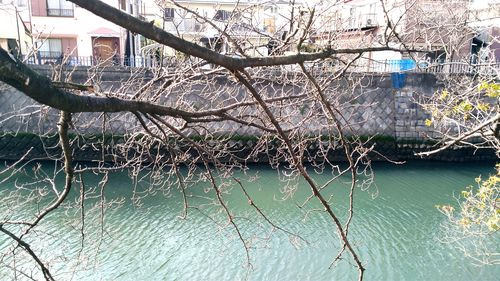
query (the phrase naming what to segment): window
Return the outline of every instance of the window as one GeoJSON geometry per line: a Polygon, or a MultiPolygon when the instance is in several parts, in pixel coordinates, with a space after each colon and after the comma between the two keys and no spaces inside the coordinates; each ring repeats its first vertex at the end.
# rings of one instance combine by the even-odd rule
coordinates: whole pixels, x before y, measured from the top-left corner
{"type": "Polygon", "coordinates": [[[173,8],[165,8],[164,11],[164,20],[167,21],[173,21],[175,13],[175,9],[173,8]]]}
{"type": "Polygon", "coordinates": [[[126,11],[126,1],[124,0],[119,0],[119,6],[121,10],[126,11]]]}
{"type": "Polygon", "coordinates": [[[57,58],[55,59],[62,57],[63,53],[62,46],[62,40],[60,39],[50,38],[43,41],[37,42],[38,50],[38,54],[40,58],[57,58]]]}
{"type": "Polygon", "coordinates": [[[47,0],[47,15],[50,16],[68,17],[72,17],[74,16],[73,5],[71,2],[64,0],[47,0]]]}
{"type": "Polygon", "coordinates": [[[267,10],[271,13],[277,13],[277,7],[275,6],[270,6],[265,9],[267,10]]]}
{"type": "Polygon", "coordinates": [[[356,26],[356,8],[352,7],[350,9],[349,24],[349,28],[355,28],[356,26]]]}
{"type": "Polygon", "coordinates": [[[7,39],[7,48],[9,52],[10,53],[16,57],[18,57],[20,53],[20,49],[18,43],[16,39],[7,39]]]}
{"type": "Polygon", "coordinates": [[[30,0],[31,6],[31,10],[32,16],[47,16],[47,1],[45,0],[30,0]]]}
{"type": "Polygon", "coordinates": [[[0,4],[6,4],[13,5],[19,7],[26,7],[27,5],[27,1],[29,0],[0,0],[0,4]]]}
{"type": "Polygon", "coordinates": [[[214,17],[214,20],[222,21],[226,21],[230,19],[231,15],[231,12],[224,10],[217,10],[217,11],[214,17]]]}
{"type": "Polygon", "coordinates": [[[375,26],[376,12],[376,3],[373,3],[369,5],[369,12],[366,16],[365,22],[364,24],[367,26],[375,26]]]}

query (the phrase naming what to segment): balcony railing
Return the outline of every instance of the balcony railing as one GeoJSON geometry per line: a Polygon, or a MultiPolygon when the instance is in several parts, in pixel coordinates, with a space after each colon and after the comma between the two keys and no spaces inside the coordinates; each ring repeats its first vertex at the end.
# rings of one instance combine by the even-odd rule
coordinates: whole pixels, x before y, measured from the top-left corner
{"type": "Polygon", "coordinates": [[[366,28],[377,27],[378,26],[377,15],[373,13],[368,13],[366,14],[362,14],[355,17],[352,17],[348,19],[348,24],[347,29],[357,29],[361,28],[362,29],[366,28]]]}
{"type": "Polygon", "coordinates": [[[47,14],[48,16],[65,17],[73,17],[74,15],[74,10],[72,9],[49,9],[51,8],[47,9],[47,14]]]}
{"type": "Polygon", "coordinates": [[[191,18],[173,18],[169,21],[165,22],[165,30],[169,31],[170,32],[188,32],[186,33],[193,32],[201,32],[203,29],[203,25],[195,19],[191,18]]]}
{"type": "Polygon", "coordinates": [[[59,58],[63,56],[62,52],[58,51],[38,51],[38,56],[41,57],[51,59],[55,59],[59,58]]]}

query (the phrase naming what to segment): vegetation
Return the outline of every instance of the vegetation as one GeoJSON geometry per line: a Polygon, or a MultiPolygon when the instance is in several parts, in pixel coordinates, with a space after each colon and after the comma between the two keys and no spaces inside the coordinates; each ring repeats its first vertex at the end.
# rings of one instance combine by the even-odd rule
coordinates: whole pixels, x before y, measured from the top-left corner
{"type": "MultiPolygon", "coordinates": [[[[500,153],[500,84],[493,80],[488,80],[482,79],[467,80],[466,84],[459,84],[451,90],[447,89],[438,92],[424,103],[424,108],[431,112],[433,118],[426,120],[426,125],[436,127],[443,145],[434,150],[421,153],[423,155],[427,155],[440,152],[450,147],[463,146],[473,147],[477,149],[492,149],[498,157],[500,153]]],[[[470,186],[461,192],[457,208],[450,205],[437,206],[440,211],[447,216],[449,221],[445,224],[446,234],[442,240],[456,246],[477,264],[500,264],[499,250],[495,243],[498,237],[500,210],[499,188],[500,184],[500,164],[496,164],[496,174],[491,175],[486,179],[476,178],[477,187],[470,186]]]]}
{"type": "Polygon", "coordinates": [[[448,233],[444,240],[445,242],[454,244],[462,250],[464,254],[472,258],[475,263],[482,264],[496,265],[500,264],[500,255],[496,242],[495,236],[500,229],[500,164],[496,164],[496,173],[491,175],[485,179],[479,177],[475,179],[477,186],[469,186],[461,192],[458,202],[459,206],[457,210],[451,205],[436,206],[442,213],[447,216],[449,220],[448,233]]]}
{"type": "MultiPolygon", "coordinates": [[[[395,2],[403,5],[391,7],[386,1],[380,1],[382,22],[370,37],[364,34],[376,26],[353,27],[351,20],[332,18],[345,1],[319,1],[317,5],[299,7],[293,0],[287,7],[284,24],[274,33],[264,34],[253,20],[261,7],[257,5],[241,8],[222,24],[174,1],[163,1],[180,9],[199,23],[206,23],[216,30],[217,38],[233,48],[227,53],[186,39],[177,32],[164,31],[154,22],[144,21],[98,0],[69,0],[82,8],[154,42],[174,50],[174,54],[185,59],[174,67],[152,69],[154,77],[146,82],[139,72],[115,88],[100,83],[100,67],[92,68],[86,85],[77,85],[57,74],[50,78],[38,74],[23,62],[0,48],[0,80],[35,101],[38,105],[15,108],[13,115],[2,115],[2,123],[18,117],[22,126],[33,126],[28,117],[36,116],[36,125],[50,123],[50,129],[41,128],[41,136],[57,136],[58,153],[53,154],[49,147],[44,147],[45,159],[54,163],[51,173],[35,166],[31,182],[17,182],[16,178],[28,165],[23,157],[0,172],[0,183],[14,181],[15,192],[3,194],[1,201],[14,203],[0,217],[0,233],[9,239],[7,248],[1,253],[0,262],[12,275],[53,281],[58,271],[79,270],[79,259],[70,269],[64,267],[70,258],[65,251],[47,259],[41,255],[43,243],[37,243],[37,231],[48,216],[70,209],[77,213],[74,231],[83,246],[99,250],[100,240],[86,240],[88,210],[85,202],[98,199],[92,209],[101,215],[99,223],[103,226],[105,211],[118,203],[107,201],[103,194],[111,172],[127,170],[134,189],[140,183],[147,185],[146,192],[133,194],[139,197],[150,192],[167,193],[176,189],[182,194],[183,218],[193,209],[203,209],[192,196],[199,181],[209,187],[204,194],[216,210],[209,217],[224,215],[227,227],[243,248],[245,264],[251,269],[252,236],[242,232],[240,225],[248,222],[234,215],[223,194],[239,187],[245,199],[272,233],[278,231],[296,240],[308,239],[281,227],[271,219],[246,192],[245,184],[235,178],[235,171],[245,172],[253,158],[263,154],[284,182],[283,197],[290,198],[299,187],[299,178],[306,183],[310,197],[298,207],[320,205],[314,211],[325,213],[328,219],[324,226],[339,240],[338,252],[332,255],[332,265],[342,260],[352,265],[359,281],[363,280],[366,264],[351,240],[350,226],[353,221],[355,195],[373,180],[370,154],[376,151],[371,141],[390,141],[393,137],[366,138],[357,132],[351,118],[351,113],[367,110],[355,99],[365,77],[351,74],[367,68],[374,62],[370,54],[390,52],[406,60],[421,61],[425,53],[437,60],[436,54],[441,53],[452,59],[468,44],[475,33],[466,24],[469,13],[461,6],[467,1],[438,1],[439,9],[449,14],[436,16],[424,10],[430,3],[425,0],[423,6],[414,1],[395,2]],[[97,132],[95,140],[104,144],[90,148],[101,156],[90,167],[73,161],[74,152],[85,148],[86,129],[97,132]],[[347,216],[339,216],[329,192],[335,188],[347,188],[347,216]],[[268,56],[257,55],[262,46],[252,38],[255,33],[274,44],[268,56]],[[236,141],[253,141],[254,147],[244,155],[230,143],[236,141]],[[130,125],[118,136],[105,133],[117,121],[130,125]],[[82,174],[89,172],[99,175],[100,181],[96,186],[87,186],[82,174]],[[321,185],[312,178],[314,171],[329,174],[329,180],[321,185]],[[327,156],[334,151],[342,153],[347,163],[332,162],[327,156]],[[240,27],[245,19],[250,33],[245,36],[229,32],[240,27]],[[308,150],[312,143],[320,148],[310,157],[308,150]],[[78,200],[68,200],[70,192],[78,193],[78,200]],[[353,43],[350,38],[352,32],[362,35],[353,43]],[[29,262],[18,263],[18,256],[29,257],[29,262]],[[310,160],[313,170],[305,165],[310,160]]],[[[428,155],[456,145],[470,145],[498,149],[498,87],[488,73],[472,77],[443,74],[446,91],[441,91],[431,98],[422,100],[422,106],[434,114],[426,124],[435,128],[441,148],[420,155],[428,155]],[[478,144],[471,140],[477,137],[483,141],[478,144]]],[[[488,209],[497,187],[497,177],[480,182],[480,191],[470,191],[467,226],[484,219],[485,228],[497,229],[497,216],[471,215],[484,205],[488,209]]],[[[466,64],[472,60],[467,55],[464,59],[466,64]]],[[[102,226],[100,236],[106,235],[102,226]]]]}

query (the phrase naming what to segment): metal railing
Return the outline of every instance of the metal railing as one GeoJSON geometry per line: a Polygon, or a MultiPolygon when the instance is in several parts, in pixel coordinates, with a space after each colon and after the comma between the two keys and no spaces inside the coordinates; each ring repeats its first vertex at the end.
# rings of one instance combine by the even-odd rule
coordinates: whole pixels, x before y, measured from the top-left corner
{"type": "Polygon", "coordinates": [[[55,65],[78,66],[103,66],[110,67],[108,66],[124,67],[145,68],[168,67],[175,67],[180,63],[176,57],[164,57],[163,59],[152,56],[147,57],[137,56],[130,57],[124,56],[113,56],[107,59],[103,59],[98,57],[88,56],[65,56],[59,53],[53,52],[43,52],[43,54],[39,54],[35,56],[31,56],[24,58],[24,61],[29,64],[46,65],[55,65]]]}
{"type": "MultiPolygon", "coordinates": [[[[442,73],[469,74],[496,74],[500,73],[500,60],[488,62],[474,63],[468,63],[464,61],[440,61],[436,62],[422,61],[414,61],[407,58],[402,60],[358,60],[350,67],[349,71],[353,72],[378,73],[442,73]]],[[[24,59],[28,64],[51,65],[84,66],[109,66],[143,68],[174,67],[188,63],[184,59],[170,56],[161,58],[154,56],[133,56],[131,57],[115,55],[107,59],[89,56],[65,56],[57,52],[40,52],[35,56],[31,56],[24,59]]],[[[329,67],[333,71],[339,68],[343,68],[342,65],[337,66],[334,64],[322,68],[326,71],[329,67]]]]}
{"type": "Polygon", "coordinates": [[[352,71],[357,72],[382,73],[402,73],[406,72],[413,73],[443,73],[466,74],[475,74],[479,73],[490,74],[500,73],[500,60],[495,61],[472,63],[464,61],[437,61],[433,62],[425,61],[416,61],[408,59],[401,60],[386,60],[382,61],[370,60],[360,60],[356,62],[352,68],[352,71]]]}
{"type": "Polygon", "coordinates": [[[373,13],[365,13],[367,14],[362,14],[358,16],[350,18],[349,21],[349,25],[348,23],[347,29],[348,29],[369,28],[378,26],[377,17],[377,15],[373,13]]]}
{"type": "Polygon", "coordinates": [[[74,15],[74,10],[72,9],[52,9],[48,8],[47,11],[47,15],[49,16],[66,17],[73,17],[74,15]]]}
{"type": "Polygon", "coordinates": [[[203,24],[193,18],[173,18],[169,21],[166,21],[164,27],[166,31],[173,32],[201,32],[203,29],[203,24]]]}
{"type": "Polygon", "coordinates": [[[63,53],[60,51],[38,51],[38,55],[39,57],[48,58],[53,58],[51,59],[59,58],[63,56],[63,53]]]}

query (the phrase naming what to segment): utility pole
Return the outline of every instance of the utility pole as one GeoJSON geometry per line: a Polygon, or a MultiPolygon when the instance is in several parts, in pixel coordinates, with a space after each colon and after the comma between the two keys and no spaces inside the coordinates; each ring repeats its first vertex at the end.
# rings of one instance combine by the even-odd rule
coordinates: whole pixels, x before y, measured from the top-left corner
{"type": "Polygon", "coordinates": [[[14,3],[15,2],[10,3],[14,6],[16,21],[18,41],[18,52],[19,50],[18,56],[21,57],[23,56],[22,52],[20,32],[19,25],[19,20],[20,16],[18,12],[17,7],[14,3]]]}
{"type": "MultiPolygon", "coordinates": [[[[135,57],[134,38],[135,37],[133,34],[130,30],[127,30],[128,34],[129,42],[129,48],[130,52],[129,57],[129,65],[131,66],[135,66],[135,57]]],[[[127,0],[126,10],[128,14],[134,15],[133,14],[133,6],[132,1],[134,0],[127,0]]]]}

